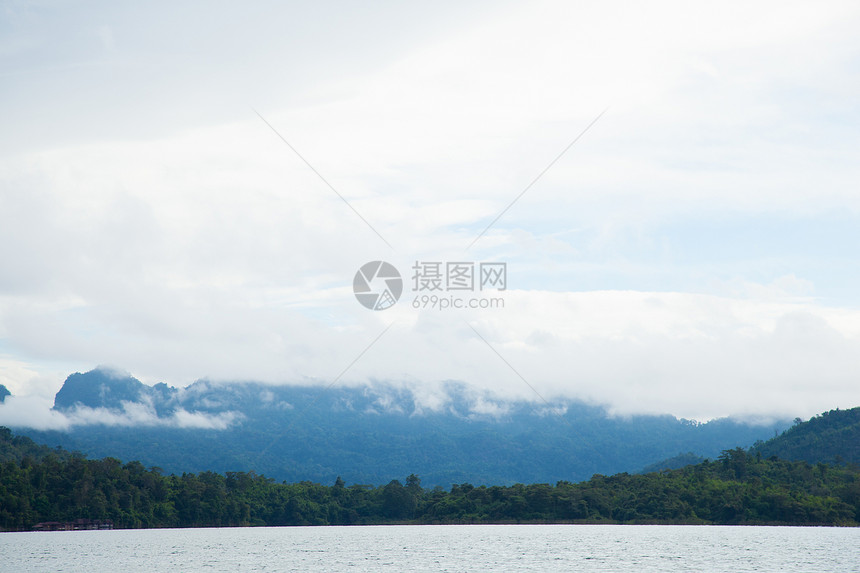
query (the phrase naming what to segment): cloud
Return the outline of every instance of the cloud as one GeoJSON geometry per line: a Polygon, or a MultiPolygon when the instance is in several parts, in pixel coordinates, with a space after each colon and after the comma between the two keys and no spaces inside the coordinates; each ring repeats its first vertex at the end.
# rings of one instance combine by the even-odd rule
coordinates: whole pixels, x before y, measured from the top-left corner
{"type": "MultiPolygon", "coordinates": [[[[702,294],[622,291],[564,293],[511,290],[504,293],[505,308],[468,311],[414,310],[407,300],[382,313],[369,312],[354,301],[350,292],[331,293],[329,304],[339,305],[349,321],[339,327],[285,312],[258,313],[239,309],[220,313],[219,327],[206,334],[196,328],[168,343],[150,341],[141,355],[142,344],[118,344],[110,334],[92,333],[86,345],[71,339],[85,356],[108,358],[110,363],[132,364],[131,372],[165,373],[184,385],[177,372],[217,373],[216,380],[257,380],[277,384],[329,384],[341,375],[341,384],[360,385],[379,380],[414,389],[419,406],[432,411],[444,406],[445,381],[460,380],[502,399],[539,400],[520,375],[547,399],[564,396],[605,404],[618,413],[667,413],[700,420],[732,414],[811,415],[839,404],[848,408],[856,403],[856,382],[851,374],[860,366],[855,350],[860,334],[860,314],[855,310],[822,306],[810,298],[763,287],[749,290],[762,298],[743,298],[702,294]],[[473,326],[486,342],[477,337],[465,322],[473,326]],[[392,322],[390,330],[371,343],[392,322]]],[[[104,419],[147,420],[148,411],[129,410],[114,418],[105,414],[104,419]]],[[[100,418],[94,413],[72,419],[77,424],[100,418]]],[[[60,377],[54,386],[40,385],[42,394],[58,390],[60,377]]]]}
{"type": "Polygon", "coordinates": [[[141,402],[122,402],[122,411],[103,408],[92,408],[79,406],[64,413],[70,427],[91,425],[122,426],[134,427],[139,426],[161,426],[166,427],[208,429],[224,430],[242,419],[242,414],[232,411],[221,412],[214,414],[196,411],[192,412],[179,408],[168,416],[159,417],[151,403],[141,402]]]}
{"type": "MultiPolygon", "coordinates": [[[[860,316],[856,311],[819,307],[813,301],[744,299],[682,293],[628,292],[541,293],[512,291],[506,293],[506,308],[495,311],[477,311],[449,316],[420,314],[416,324],[408,324],[410,310],[396,307],[395,326],[354,365],[344,379],[358,381],[372,375],[397,380],[415,376],[430,385],[449,379],[464,380],[505,399],[528,399],[541,402],[528,383],[544,398],[576,397],[607,405],[616,413],[670,413],[700,420],[732,414],[808,415],[831,408],[834,403],[852,405],[856,400],[856,383],[852,374],[860,365],[854,351],[860,335],[860,316]],[[488,343],[476,337],[462,320],[468,321],[488,343]]],[[[368,343],[373,337],[373,330],[364,335],[368,343]]]]}
{"type": "Polygon", "coordinates": [[[51,410],[52,402],[52,397],[31,396],[23,397],[14,396],[8,396],[0,406],[0,425],[11,427],[23,427],[44,430],[56,430],[63,431],[68,430],[71,426],[69,419],[60,412],[51,410]]]}
{"type": "Polygon", "coordinates": [[[150,404],[123,402],[123,407],[121,411],[102,408],[77,407],[68,411],[61,412],[50,409],[50,403],[44,400],[29,398],[21,398],[12,396],[0,405],[0,424],[12,427],[23,427],[41,430],[52,430],[69,431],[75,427],[95,425],[133,427],[140,426],[224,430],[241,421],[243,417],[240,413],[232,411],[220,412],[215,414],[196,411],[192,412],[180,408],[175,410],[170,416],[159,417],[150,404]]]}
{"type": "MultiPolygon", "coordinates": [[[[529,388],[462,321],[467,321],[542,394],[580,397],[610,405],[616,412],[664,412],[700,418],[736,413],[804,415],[857,404],[850,373],[856,369],[860,275],[853,247],[860,240],[855,90],[858,12],[854,2],[727,4],[545,2],[505,6],[477,2],[424,9],[393,6],[379,14],[342,5],[342,21],[329,22],[327,10],[305,7],[210,11],[211,23],[197,21],[194,8],[161,23],[159,12],[117,7],[97,18],[89,11],[8,9],[15,26],[0,46],[1,73],[14,79],[0,99],[11,120],[0,141],[0,352],[0,379],[21,399],[50,398],[69,372],[113,363],[146,380],[183,385],[198,378],[320,384],[390,380],[420,388],[423,408],[440,408],[445,381],[460,380],[503,396],[535,397],[529,388]],[[369,314],[352,299],[351,278],[361,263],[382,259],[393,261],[407,279],[414,261],[508,261],[511,281],[503,310],[482,313],[415,311],[410,292],[390,312],[369,314]],[[610,111],[467,252],[464,247],[607,105],[610,111]],[[253,113],[249,103],[262,114],[395,249],[389,250],[353,211],[253,113]],[[391,320],[395,326],[348,369],[391,320]]],[[[116,415],[94,411],[73,420],[30,412],[44,424],[148,422],[151,412],[132,409],[116,415]]],[[[230,424],[188,415],[171,424],[230,424]]]]}
{"type": "Polygon", "coordinates": [[[488,417],[498,418],[502,417],[510,412],[511,408],[509,404],[500,403],[486,400],[482,398],[478,398],[471,406],[471,412],[475,417],[490,416],[488,417]]]}

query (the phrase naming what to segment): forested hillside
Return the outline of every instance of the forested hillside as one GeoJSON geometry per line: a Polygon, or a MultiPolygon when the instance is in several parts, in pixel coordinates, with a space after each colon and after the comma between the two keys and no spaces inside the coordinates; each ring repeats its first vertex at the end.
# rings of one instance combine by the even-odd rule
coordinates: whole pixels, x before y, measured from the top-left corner
{"type": "Polygon", "coordinates": [[[0,465],[0,526],[7,530],[29,529],[41,521],[112,520],[117,528],[161,527],[415,523],[568,523],[803,524],[856,525],[860,519],[860,472],[856,466],[842,467],[761,458],[739,449],[725,451],[717,460],[666,472],[635,475],[594,476],[586,482],[479,487],[464,482],[448,488],[423,489],[419,477],[410,474],[403,483],[394,479],[383,486],[346,485],[340,478],[331,486],[305,482],[293,484],[280,483],[253,473],[229,472],[224,475],[211,472],[164,476],[159,470],[134,462],[124,463],[116,459],[89,460],[74,456],[10,459],[0,465]]]}
{"type": "Polygon", "coordinates": [[[806,422],[798,423],[779,436],[766,442],[754,444],[753,452],[760,452],[763,457],[777,456],[783,459],[794,460],[803,460],[813,463],[821,462],[834,463],[860,463],[860,406],[846,410],[832,410],[816,416],[806,422]]]}
{"type": "Polygon", "coordinates": [[[24,458],[28,458],[32,460],[41,460],[49,456],[62,460],[72,457],[82,457],[81,454],[72,453],[59,447],[53,448],[44,445],[38,444],[28,437],[24,436],[16,435],[8,428],[0,426],[0,463],[11,462],[21,462],[24,458]]]}

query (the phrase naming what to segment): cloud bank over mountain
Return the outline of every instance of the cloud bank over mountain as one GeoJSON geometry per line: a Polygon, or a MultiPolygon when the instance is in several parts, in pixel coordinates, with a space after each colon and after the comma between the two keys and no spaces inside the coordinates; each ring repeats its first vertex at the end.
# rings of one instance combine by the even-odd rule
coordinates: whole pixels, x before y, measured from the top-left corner
{"type": "Polygon", "coordinates": [[[504,399],[466,384],[450,382],[436,389],[382,383],[355,387],[275,386],[257,383],[221,383],[198,381],[181,389],[161,384],[150,386],[116,371],[97,370],[69,375],[56,397],[50,420],[38,419],[15,425],[15,430],[46,443],[62,446],[95,457],[109,456],[136,460],[179,474],[190,471],[254,471],[276,479],[333,481],[338,475],[357,483],[387,483],[395,476],[416,472],[435,486],[469,481],[483,483],[553,482],[562,479],[586,479],[594,473],[637,471],[646,464],[687,451],[714,458],[725,448],[750,445],[789,426],[788,420],[759,420],[757,424],[726,418],[703,423],[668,416],[613,416],[603,407],[563,398],[549,402],[504,399]]]}

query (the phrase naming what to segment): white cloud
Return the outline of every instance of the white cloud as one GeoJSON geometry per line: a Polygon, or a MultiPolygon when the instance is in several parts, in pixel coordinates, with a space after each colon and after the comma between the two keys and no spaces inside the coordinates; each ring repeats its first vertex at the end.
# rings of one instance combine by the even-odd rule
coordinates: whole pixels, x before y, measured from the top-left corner
{"type": "MultiPolygon", "coordinates": [[[[168,361],[177,351],[169,345],[151,346],[146,357],[167,373],[208,369],[226,379],[254,379],[274,383],[329,384],[393,321],[393,326],[344,374],[339,383],[359,386],[377,380],[413,391],[418,411],[439,411],[447,402],[447,380],[462,381],[493,398],[476,393],[475,413],[488,413],[495,401],[571,397],[607,405],[613,413],[666,413],[702,420],[728,415],[809,416],[839,404],[852,405],[858,398],[855,374],[860,364],[855,348],[860,338],[860,311],[828,308],[790,294],[775,297],[772,290],[761,288],[768,298],[741,298],[680,293],[620,291],[569,293],[506,291],[504,309],[465,311],[416,310],[404,304],[378,314],[350,304],[343,312],[355,321],[353,328],[337,329],[316,321],[307,321],[302,329],[289,328],[289,322],[260,324],[257,330],[244,329],[242,346],[219,332],[206,339],[183,341],[181,366],[168,361]],[[277,345],[264,344],[276,330],[280,338],[277,345]],[[492,346],[477,338],[465,320],[492,346]]],[[[70,423],[154,423],[154,410],[131,405],[121,413],[85,412],[69,416],[70,423]]],[[[89,353],[110,353],[114,361],[133,363],[141,358],[96,338],[89,353]]],[[[378,405],[383,410],[391,406],[383,394],[378,405]]],[[[186,419],[178,416],[167,424],[181,425],[186,419]]],[[[230,419],[205,423],[228,424],[230,419]]]]}
{"type": "MultiPolygon", "coordinates": [[[[617,412],[665,412],[698,418],[735,413],[812,414],[834,406],[854,406],[860,275],[854,252],[860,209],[856,99],[858,11],[854,3],[600,3],[543,2],[536,4],[445,6],[427,12],[395,7],[381,15],[344,7],[357,24],[324,22],[315,9],[302,8],[303,29],[273,35],[276,7],[219,15],[189,27],[193,11],[160,25],[156,13],[120,8],[103,16],[12,13],[14,28],[0,46],[0,73],[20,87],[0,96],[11,122],[0,140],[0,379],[19,397],[52,395],[68,372],[110,362],[144,379],[182,385],[198,378],[329,383],[395,318],[396,325],[343,376],[346,384],[378,379],[428,386],[422,404],[431,411],[445,402],[431,386],[458,379],[505,395],[532,396],[531,391],[454,314],[412,311],[408,294],[391,312],[370,314],[351,300],[350,279],[360,263],[385,257],[406,273],[415,260],[507,260],[512,282],[504,310],[464,315],[542,393],[582,397],[611,405],[617,412]],[[610,112],[467,253],[463,248],[608,104],[610,112]],[[390,251],[341,200],[254,115],[253,104],[395,248],[390,251]],[[163,32],[156,46],[130,22],[163,32]],[[330,44],[366,37],[338,53],[330,44]]],[[[116,420],[150,420],[150,413],[131,410],[116,420]]],[[[171,423],[223,424],[187,416],[171,423]]],[[[66,423],[43,412],[44,425],[66,423]]]]}
{"type": "Polygon", "coordinates": [[[51,410],[53,396],[27,396],[21,397],[13,395],[8,397],[0,406],[0,425],[11,427],[24,427],[45,430],[68,430],[71,425],[67,417],[58,411],[51,410]]]}
{"type": "Polygon", "coordinates": [[[471,412],[479,417],[482,416],[488,416],[496,418],[500,418],[510,412],[511,409],[509,404],[495,402],[486,400],[480,397],[471,405],[471,412]]]}
{"type": "Polygon", "coordinates": [[[15,427],[23,427],[41,430],[55,430],[66,431],[75,427],[95,425],[134,427],[141,426],[153,426],[223,430],[241,421],[243,417],[240,413],[229,411],[214,414],[197,411],[190,412],[179,407],[169,416],[159,417],[151,404],[126,402],[122,402],[122,410],[79,406],[67,411],[50,410],[52,403],[43,397],[35,396],[24,397],[10,396],[0,406],[0,425],[15,427]]]}

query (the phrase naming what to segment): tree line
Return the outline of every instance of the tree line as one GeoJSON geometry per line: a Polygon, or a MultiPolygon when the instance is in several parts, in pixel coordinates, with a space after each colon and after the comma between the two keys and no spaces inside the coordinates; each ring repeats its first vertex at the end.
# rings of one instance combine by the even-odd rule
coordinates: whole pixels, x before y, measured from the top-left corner
{"type": "Polygon", "coordinates": [[[400,523],[442,524],[455,523],[637,523],[690,524],[809,524],[857,526],[860,521],[860,468],[763,458],[740,448],[726,451],[716,460],[669,471],[640,474],[595,475],[585,482],[499,486],[456,484],[449,489],[425,489],[415,474],[382,486],[346,485],[339,477],[332,486],[309,482],[281,483],[253,472],[163,474],[158,468],[147,468],[137,461],[124,463],[114,458],[92,460],[70,453],[28,448],[25,455],[9,455],[28,439],[17,437],[0,428],[0,529],[26,531],[41,521],[112,520],[116,528],[383,524],[400,523]]]}

